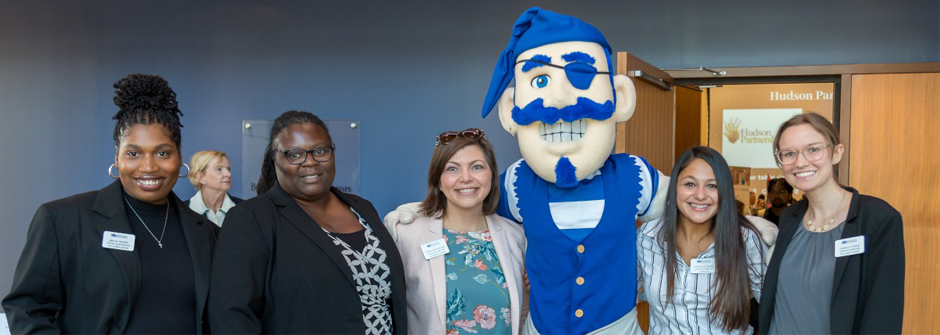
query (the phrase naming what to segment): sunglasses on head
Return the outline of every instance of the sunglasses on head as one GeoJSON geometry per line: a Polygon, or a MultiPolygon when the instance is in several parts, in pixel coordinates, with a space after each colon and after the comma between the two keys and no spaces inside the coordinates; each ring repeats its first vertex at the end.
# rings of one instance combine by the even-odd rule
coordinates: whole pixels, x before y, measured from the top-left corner
{"type": "Polygon", "coordinates": [[[436,141],[436,146],[441,145],[446,145],[455,140],[458,136],[470,140],[478,140],[482,138],[485,138],[485,134],[483,130],[476,128],[470,128],[460,131],[447,131],[442,133],[437,136],[436,141]]]}

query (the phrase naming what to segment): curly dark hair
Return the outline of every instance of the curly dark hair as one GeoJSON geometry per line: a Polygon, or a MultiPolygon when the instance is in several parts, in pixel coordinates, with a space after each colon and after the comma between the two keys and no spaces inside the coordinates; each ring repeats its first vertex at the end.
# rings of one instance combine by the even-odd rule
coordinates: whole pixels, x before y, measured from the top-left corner
{"type": "Polygon", "coordinates": [[[126,132],[135,125],[141,125],[160,124],[168,130],[178,149],[181,144],[181,128],[180,117],[184,114],[179,110],[175,93],[164,78],[156,75],[131,74],[126,77],[117,81],[113,86],[115,90],[114,104],[119,107],[118,112],[111,118],[116,121],[113,136],[116,146],[120,146],[120,141],[126,136],[126,132]]]}
{"type": "Polygon", "coordinates": [[[290,110],[282,114],[274,120],[270,134],[269,142],[266,148],[262,163],[261,172],[256,188],[257,194],[260,195],[265,193],[278,182],[276,173],[275,158],[279,144],[277,137],[284,129],[291,125],[309,123],[314,124],[322,128],[332,143],[332,139],[326,125],[320,118],[313,114],[305,111],[290,110]]]}

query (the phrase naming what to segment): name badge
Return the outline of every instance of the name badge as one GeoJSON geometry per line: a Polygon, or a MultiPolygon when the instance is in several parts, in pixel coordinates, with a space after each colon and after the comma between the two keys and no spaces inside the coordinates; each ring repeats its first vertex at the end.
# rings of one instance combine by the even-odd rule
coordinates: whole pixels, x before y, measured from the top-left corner
{"type": "Polygon", "coordinates": [[[701,259],[695,258],[691,260],[691,273],[695,274],[714,273],[715,271],[715,259],[711,258],[701,259]]]}
{"type": "Polygon", "coordinates": [[[835,241],[835,257],[841,257],[854,255],[861,254],[865,252],[865,239],[863,235],[842,239],[835,241]]]}
{"type": "Polygon", "coordinates": [[[132,234],[121,233],[117,232],[105,231],[103,235],[102,244],[103,248],[119,250],[126,251],[133,251],[135,244],[136,236],[132,234]]]}
{"type": "Polygon", "coordinates": [[[445,239],[443,238],[426,244],[420,245],[425,258],[429,260],[430,259],[449,253],[449,248],[445,239]]]}

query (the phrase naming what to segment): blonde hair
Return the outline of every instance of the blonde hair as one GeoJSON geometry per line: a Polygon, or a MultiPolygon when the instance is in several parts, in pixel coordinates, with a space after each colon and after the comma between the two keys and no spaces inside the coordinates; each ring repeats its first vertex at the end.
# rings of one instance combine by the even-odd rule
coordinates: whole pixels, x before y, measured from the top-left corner
{"type": "Polygon", "coordinates": [[[199,183],[197,174],[205,171],[211,161],[217,158],[223,157],[228,158],[224,152],[212,150],[206,150],[195,153],[191,158],[190,163],[191,172],[188,175],[189,180],[196,190],[200,190],[203,185],[199,183]]]}

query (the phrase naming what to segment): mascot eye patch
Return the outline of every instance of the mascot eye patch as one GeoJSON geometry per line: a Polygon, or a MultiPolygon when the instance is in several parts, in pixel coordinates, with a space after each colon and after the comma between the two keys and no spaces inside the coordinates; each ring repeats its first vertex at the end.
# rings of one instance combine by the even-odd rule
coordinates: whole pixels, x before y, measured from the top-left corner
{"type": "Polygon", "coordinates": [[[598,74],[610,75],[610,72],[603,71],[605,72],[599,71],[592,65],[582,62],[573,62],[563,66],[553,64],[532,58],[532,59],[519,60],[516,64],[525,63],[524,68],[532,63],[537,63],[541,65],[564,70],[569,81],[576,89],[585,90],[589,88],[594,78],[598,74]]]}

